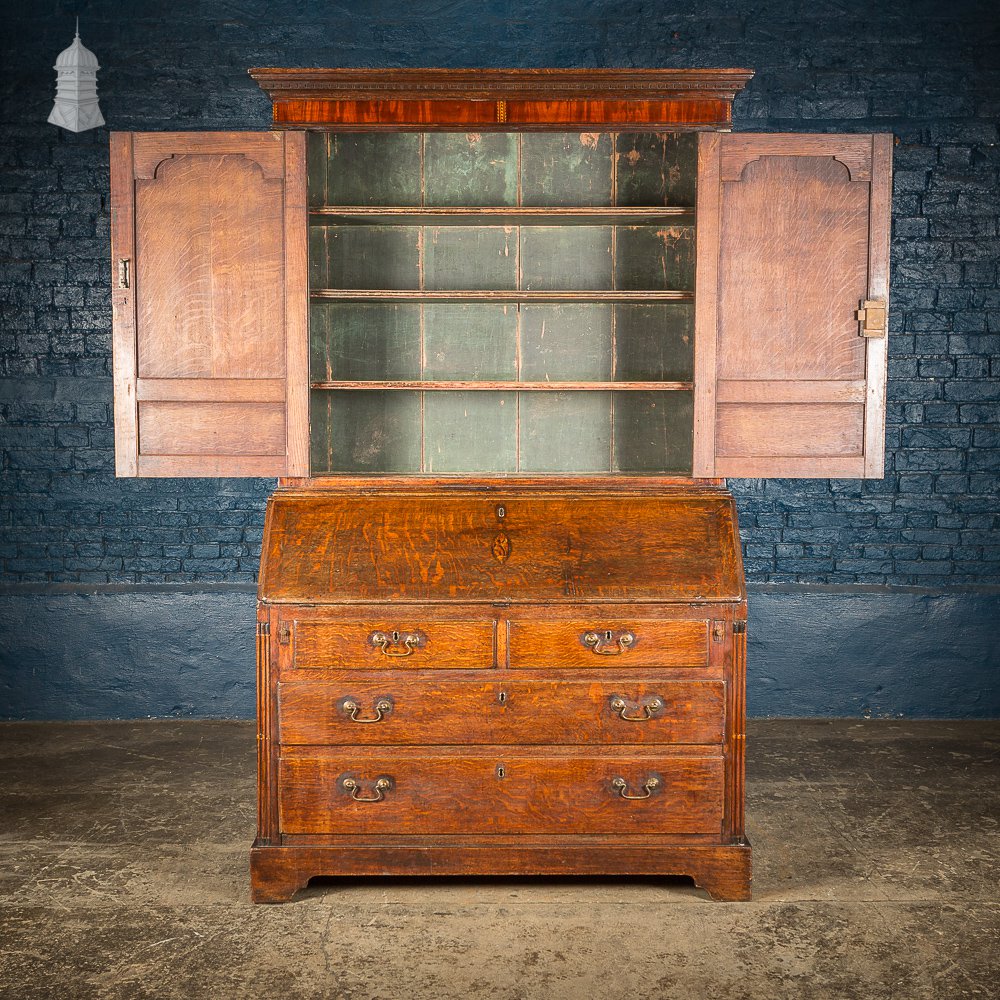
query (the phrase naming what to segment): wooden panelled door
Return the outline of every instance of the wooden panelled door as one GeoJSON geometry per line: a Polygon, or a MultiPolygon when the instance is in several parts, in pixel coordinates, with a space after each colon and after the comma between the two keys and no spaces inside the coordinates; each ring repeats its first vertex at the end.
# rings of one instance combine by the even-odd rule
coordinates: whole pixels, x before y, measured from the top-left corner
{"type": "Polygon", "coordinates": [[[697,209],[695,476],[880,478],[883,474],[886,361],[886,323],[891,183],[891,135],[799,135],[704,133],[700,137],[697,209]]]}
{"type": "Polygon", "coordinates": [[[308,474],[307,243],[304,133],[113,133],[111,151],[116,467],[118,476],[275,476],[308,474]]]}

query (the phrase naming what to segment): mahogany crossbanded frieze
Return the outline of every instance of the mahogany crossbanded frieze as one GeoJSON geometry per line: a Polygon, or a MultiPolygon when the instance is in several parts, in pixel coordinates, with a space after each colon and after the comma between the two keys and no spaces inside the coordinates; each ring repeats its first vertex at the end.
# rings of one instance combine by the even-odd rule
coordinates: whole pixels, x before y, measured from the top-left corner
{"type": "Polygon", "coordinates": [[[476,128],[480,129],[543,128],[606,125],[660,125],[678,129],[729,127],[733,99],[754,74],[746,69],[636,69],[447,70],[439,69],[298,69],[254,68],[249,72],[272,99],[274,128],[314,127],[333,128],[476,128]]]}

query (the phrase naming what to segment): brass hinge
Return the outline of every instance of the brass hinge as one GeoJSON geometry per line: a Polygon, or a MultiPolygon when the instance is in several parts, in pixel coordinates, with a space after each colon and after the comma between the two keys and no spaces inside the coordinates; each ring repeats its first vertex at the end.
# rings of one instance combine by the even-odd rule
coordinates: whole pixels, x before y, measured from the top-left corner
{"type": "Polygon", "coordinates": [[[862,300],[856,315],[861,326],[860,335],[867,338],[885,338],[887,330],[887,304],[885,300],[862,300]]]}
{"type": "Polygon", "coordinates": [[[738,620],[733,622],[733,634],[741,634],[746,632],[746,621],[738,620]]]}
{"type": "Polygon", "coordinates": [[[279,627],[278,636],[278,641],[280,645],[288,645],[290,641],[290,625],[287,623],[281,623],[279,627]]]}

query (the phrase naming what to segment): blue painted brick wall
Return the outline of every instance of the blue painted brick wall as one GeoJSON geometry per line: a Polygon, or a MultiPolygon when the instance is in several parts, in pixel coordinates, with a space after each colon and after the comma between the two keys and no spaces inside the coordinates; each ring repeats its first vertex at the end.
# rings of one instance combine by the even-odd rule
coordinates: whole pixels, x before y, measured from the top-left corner
{"type": "Polygon", "coordinates": [[[736,480],[749,576],[755,581],[950,586],[999,583],[997,357],[1000,352],[998,132],[1000,113],[1000,35],[996,2],[770,0],[742,3],[480,0],[372,0],[339,4],[300,0],[138,3],[85,0],[6,4],[0,99],[0,306],[3,528],[0,559],[7,581],[67,583],[205,581],[249,582],[255,577],[267,481],[116,481],[113,476],[110,364],[108,161],[106,129],[74,136],[45,123],[53,95],[52,62],[72,38],[72,16],[80,14],[82,38],[100,57],[100,100],[110,127],[126,130],[266,129],[269,103],[244,72],[250,65],[633,66],[751,66],[758,74],[735,108],[736,128],[789,131],[892,131],[896,136],[887,475],[883,482],[736,480]]]}

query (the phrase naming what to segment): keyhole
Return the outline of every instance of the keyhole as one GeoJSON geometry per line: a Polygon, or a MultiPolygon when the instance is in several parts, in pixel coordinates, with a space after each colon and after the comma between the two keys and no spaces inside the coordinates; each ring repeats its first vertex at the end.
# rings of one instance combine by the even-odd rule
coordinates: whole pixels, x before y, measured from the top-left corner
{"type": "MultiPolygon", "coordinates": [[[[399,638],[399,632],[394,630],[391,634],[392,640],[394,642],[398,642],[399,638]]],[[[609,636],[610,638],[610,633],[609,636]]]]}
{"type": "Polygon", "coordinates": [[[501,519],[505,517],[506,512],[505,507],[501,505],[497,507],[497,517],[501,519]]]}
{"type": "Polygon", "coordinates": [[[608,630],[605,633],[605,640],[607,641],[611,641],[612,639],[612,631],[608,630]]]}
{"type": "Polygon", "coordinates": [[[505,776],[505,767],[502,765],[498,765],[496,769],[496,774],[499,779],[503,779],[505,776]]]}
{"type": "Polygon", "coordinates": [[[505,704],[506,700],[507,700],[507,696],[505,692],[500,692],[498,695],[498,699],[501,704],[505,704]]]}

